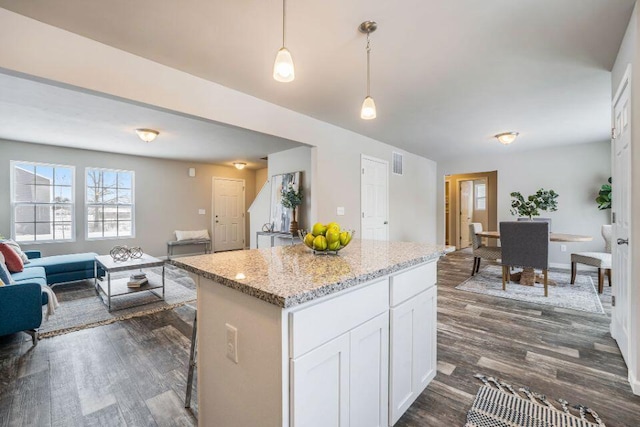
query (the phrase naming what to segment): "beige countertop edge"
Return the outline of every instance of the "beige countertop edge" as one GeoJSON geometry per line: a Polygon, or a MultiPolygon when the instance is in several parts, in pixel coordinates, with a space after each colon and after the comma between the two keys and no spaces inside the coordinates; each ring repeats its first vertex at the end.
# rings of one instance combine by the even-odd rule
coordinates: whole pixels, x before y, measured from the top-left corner
{"type": "Polygon", "coordinates": [[[283,296],[271,293],[233,279],[222,276],[210,271],[202,270],[176,260],[168,261],[173,265],[195,274],[214,281],[223,285],[282,308],[290,308],[361,284],[425,262],[436,260],[445,254],[444,250],[442,251],[436,251],[429,255],[424,255],[374,271],[359,275],[340,282],[330,283],[290,296],[283,296]]]}

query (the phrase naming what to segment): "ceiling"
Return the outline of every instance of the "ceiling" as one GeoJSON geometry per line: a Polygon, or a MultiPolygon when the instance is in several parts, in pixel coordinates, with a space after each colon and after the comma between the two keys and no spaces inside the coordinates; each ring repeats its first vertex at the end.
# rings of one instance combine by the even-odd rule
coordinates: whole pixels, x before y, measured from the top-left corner
{"type": "Polygon", "coordinates": [[[281,43],[281,0],[135,0],[88,1],[84,0],[0,0],[0,6],[308,115],[439,161],[460,154],[485,154],[609,140],[611,87],[609,74],[633,8],[634,0],[406,0],[399,2],[384,0],[296,0],[287,2],[287,43],[296,64],[296,81],[285,84],[275,82],[271,76],[272,62],[281,43]],[[356,30],[361,21],[370,19],[379,22],[379,30],[372,35],[372,93],[378,108],[378,118],[372,122],[359,119],[359,109],[365,94],[365,37],[356,30]],[[512,130],[522,133],[514,145],[504,148],[491,135],[512,130]]]}
{"type": "Polygon", "coordinates": [[[0,73],[0,138],[60,146],[197,162],[231,165],[235,161],[246,162],[248,168],[265,168],[268,164],[261,158],[273,153],[303,145],[295,142],[256,132],[121,101],[0,73]],[[138,128],[153,128],[161,133],[153,143],[143,143],[134,132],[138,128]]]}

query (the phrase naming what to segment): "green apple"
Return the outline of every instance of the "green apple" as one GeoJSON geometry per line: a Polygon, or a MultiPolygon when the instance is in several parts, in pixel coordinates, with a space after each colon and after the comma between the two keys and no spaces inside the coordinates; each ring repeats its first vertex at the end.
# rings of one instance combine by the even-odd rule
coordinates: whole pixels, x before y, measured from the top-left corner
{"type": "Polygon", "coordinates": [[[327,224],[327,230],[334,229],[339,232],[340,232],[340,225],[336,222],[331,222],[327,224]]]}
{"type": "Polygon", "coordinates": [[[320,251],[325,251],[327,248],[327,241],[325,237],[326,236],[320,235],[316,236],[313,242],[313,249],[320,251]]]}
{"type": "Polygon", "coordinates": [[[339,250],[341,246],[340,241],[338,240],[328,244],[328,250],[335,251],[339,250]]]}
{"type": "Polygon", "coordinates": [[[346,246],[350,242],[352,237],[350,233],[346,231],[340,233],[340,243],[342,246],[346,246]]]}
{"type": "Polygon", "coordinates": [[[313,248],[313,242],[315,238],[315,237],[313,234],[309,233],[305,235],[304,242],[309,248],[313,248]]]}
{"type": "Polygon", "coordinates": [[[315,223],[312,230],[312,234],[315,236],[324,236],[327,230],[327,228],[324,224],[320,223],[315,223]]]}
{"type": "Polygon", "coordinates": [[[340,232],[338,231],[334,228],[328,228],[325,237],[326,235],[327,243],[330,245],[335,242],[339,243],[340,239],[340,232]]]}

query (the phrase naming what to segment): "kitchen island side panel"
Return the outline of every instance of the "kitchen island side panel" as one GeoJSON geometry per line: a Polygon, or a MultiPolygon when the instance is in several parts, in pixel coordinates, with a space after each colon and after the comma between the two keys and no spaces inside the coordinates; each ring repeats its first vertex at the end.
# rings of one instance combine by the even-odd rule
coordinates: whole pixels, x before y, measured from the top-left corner
{"type": "Polygon", "coordinates": [[[288,403],[283,384],[288,383],[288,372],[283,373],[283,361],[288,359],[283,350],[283,338],[285,339],[281,308],[219,284],[200,276],[198,283],[198,364],[197,369],[198,379],[199,427],[215,426],[236,427],[256,426],[275,427],[288,423],[286,411],[288,403]],[[227,358],[227,344],[226,323],[236,328],[238,337],[237,342],[238,364],[227,358]]]}

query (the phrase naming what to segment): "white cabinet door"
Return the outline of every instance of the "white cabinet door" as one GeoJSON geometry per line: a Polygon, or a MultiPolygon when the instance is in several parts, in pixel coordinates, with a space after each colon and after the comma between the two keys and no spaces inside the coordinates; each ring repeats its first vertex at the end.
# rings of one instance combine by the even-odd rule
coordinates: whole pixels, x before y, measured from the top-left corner
{"type": "Polygon", "coordinates": [[[433,378],[436,372],[436,318],[437,314],[436,303],[437,288],[434,286],[400,305],[391,309],[390,327],[391,331],[390,342],[390,372],[389,425],[395,424],[401,416],[415,400],[433,378]]]}
{"type": "Polygon", "coordinates": [[[414,361],[416,380],[419,395],[425,389],[430,381],[435,377],[437,370],[437,344],[436,340],[437,336],[437,288],[434,286],[416,297],[416,307],[414,321],[416,322],[414,328],[414,361]]]}
{"type": "Polygon", "coordinates": [[[385,312],[351,331],[350,336],[351,340],[350,369],[350,427],[386,427],[388,420],[388,369],[389,313],[385,312]]]}
{"type": "Polygon", "coordinates": [[[291,361],[291,390],[292,426],[297,427],[349,427],[349,394],[350,334],[346,333],[298,358],[291,361]]]}

